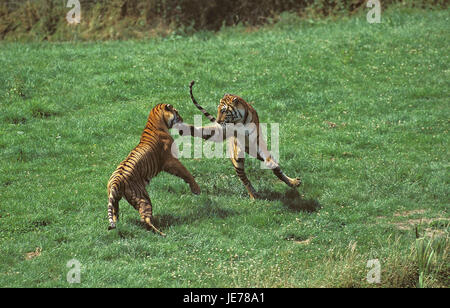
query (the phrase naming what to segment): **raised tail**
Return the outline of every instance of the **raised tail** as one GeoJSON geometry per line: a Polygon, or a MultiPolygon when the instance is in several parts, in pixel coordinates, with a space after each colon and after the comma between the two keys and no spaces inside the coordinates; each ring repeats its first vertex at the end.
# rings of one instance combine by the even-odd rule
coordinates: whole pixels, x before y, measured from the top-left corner
{"type": "Polygon", "coordinates": [[[216,118],[215,118],[211,115],[201,106],[198,103],[195,99],[192,92],[192,88],[195,83],[195,81],[191,81],[190,86],[190,93],[191,99],[196,107],[212,122],[216,122],[216,118]]]}

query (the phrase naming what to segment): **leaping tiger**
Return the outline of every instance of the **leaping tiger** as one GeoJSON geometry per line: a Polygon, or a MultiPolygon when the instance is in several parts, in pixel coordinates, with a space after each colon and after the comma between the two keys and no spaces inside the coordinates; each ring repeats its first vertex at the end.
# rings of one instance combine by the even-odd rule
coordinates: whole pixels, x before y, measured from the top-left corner
{"type": "Polygon", "coordinates": [[[168,104],[159,104],[151,110],[143,133],[140,139],[140,143],[133,149],[127,157],[117,168],[112,175],[108,183],[108,208],[109,230],[116,228],[116,223],[119,217],[119,200],[124,196],[129,203],[138,211],[141,217],[141,221],[145,222],[147,226],[155,232],[164,236],[165,234],[160,231],[153,225],[152,206],[146,187],[151,179],[157,175],[160,171],[164,171],[181,178],[190,185],[191,191],[195,194],[200,194],[200,189],[194,178],[178,159],[172,155],[172,145],[174,141],[169,133],[169,129],[174,125],[183,121],[177,110],[172,106],[168,104]]]}
{"type": "Polygon", "coordinates": [[[237,174],[249,193],[251,199],[257,198],[257,193],[245,174],[244,165],[244,152],[264,162],[265,165],[272,170],[277,177],[291,187],[298,187],[301,183],[300,178],[291,178],[284,174],[279,165],[268,150],[267,145],[261,133],[258,115],[255,109],[243,99],[237,95],[225,94],[220,101],[218,108],[217,119],[208,113],[195,99],[192,92],[194,81],[190,82],[190,94],[193,104],[215,125],[203,127],[195,127],[191,125],[183,123],[179,123],[175,128],[179,130],[180,135],[189,135],[202,138],[214,142],[222,142],[228,138],[231,161],[237,174]]]}

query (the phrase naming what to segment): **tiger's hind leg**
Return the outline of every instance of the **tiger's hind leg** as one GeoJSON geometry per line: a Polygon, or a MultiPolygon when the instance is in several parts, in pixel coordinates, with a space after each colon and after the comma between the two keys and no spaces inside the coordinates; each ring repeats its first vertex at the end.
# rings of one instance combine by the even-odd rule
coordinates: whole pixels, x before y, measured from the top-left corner
{"type": "Polygon", "coordinates": [[[302,182],[300,178],[291,178],[284,174],[279,165],[273,158],[271,154],[266,159],[262,159],[267,167],[271,169],[272,169],[273,172],[278,178],[289,186],[293,188],[300,186],[302,182]]]}
{"type": "Polygon", "coordinates": [[[273,173],[282,181],[284,182],[289,186],[293,188],[295,188],[301,185],[302,182],[300,178],[291,178],[284,174],[284,173],[278,165],[276,168],[272,169],[273,173]]]}
{"type": "Polygon", "coordinates": [[[245,152],[263,162],[267,168],[272,169],[273,172],[278,178],[289,186],[295,188],[301,185],[301,179],[297,177],[298,178],[291,178],[284,174],[279,165],[273,157],[267,148],[267,145],[265,141],[262,137],[262,133],[258,134],[251,134],[246,141],[245,152]],[[254,146],[256,145],[256,151],[254,146]]]}
{"type": "Polygon", "coordinates": [[[147,228],[158,234],[162,236],[166,236],[166,235],[155,227],[152,222],[153,217],[152,214],[152,207],[150,199],[146,200],[142,200],[140,203],[139,208],[139,213],[141,217],[141,221],[145,221],[147,228]]]}
{"type": "Polygon", "coordinates": [[[125,196],[127,200],[139,213],[142,221],[146,224],[147,228],[162,236],[166,235],[163,233],[154,226],[152,222],[153,217],[152,212],[152,206],[150,198],[144,186],[139,185],[134,188],[129,188],[125,190],[125,196]]]}
{"type": "Polygon", "coordinates": [[[293,188],[300,186],[302,182],[300,178],[291,178],[284,174],[279,165],[275,160],[272,155],[268,150],[264,150],[266,146],[265,147],[265,143],[260,142],[260,147],[258,152],[257,153],[257,159],[263,162],[267,168],[272,169],[273,172],[278,178],[289,186],[293,188]]]}
{"type": "Polygon", "coordinates": [[[254,188],[251,183],[248,179],[245,173],[245,169],[244,164],[245,163],[244,154],[237,141],[234,137],[230,139],[230,147],[231,153],[230,157],[236,172],[238,176],[244,185],[248,192],[251,199],[256,199],[258,196],[254,188]]]}

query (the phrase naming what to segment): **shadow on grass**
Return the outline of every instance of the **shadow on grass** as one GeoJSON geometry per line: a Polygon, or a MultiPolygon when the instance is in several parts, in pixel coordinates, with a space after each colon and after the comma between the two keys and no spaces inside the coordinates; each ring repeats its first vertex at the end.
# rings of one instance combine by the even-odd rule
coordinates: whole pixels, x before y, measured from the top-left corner
{"type": "Polygon", "coordinates": [[[317,200],[304,200],[296,189],[290,189],[284,193],[269,191],[261,191],[258,193],[259,199],[263,199],[271,201],[281,201],[290,211],[297,212],[310,212],[308,213],[316,212],[322,207],[317,200]]]}
{"type": "MultiPolygon", "coordinates": [[[[197,207],[188,214],[182,216],[178,214],[165,214],[155,215],[153,218],[153,224],[158,228],[163,230],[168,228],[171,226],[196,223],[203,220],[217,218],[222,219],[239,214],[239,212],[228,208],[224,208],[220,206],[210,199],[209,199],[201,206],[197,207]]],[[[141,227],[146,228],[146,224],[136,219],[130,219],[129,223],[130,222],[141,227]]]]}
{"type": "MultiPolygon", "coordinates": [[[[155,215],[153,218],[153,224],[162,231],[172,226],[197,223],[204,220],[217,218],[220,219],[225,219],[229,217],[242,214],[241,212],[231,209],[222,207],[209,197],[203,205],[196,207],[189,213],[182,216],[178,214],[167,214],[155,215]]],[[[288,210],[295,212],[317,212],[321,207],[317,200],[304,200],[296,189],[291,189],[284,193],[269,191],[260,191],[258,194],[260,199],[272,201],[281,201],[288,210]]],[[[128,221],[143,228],[146,228],[146,224],[137,219],[131,219],[128,221]]],[[[121,236],[127,237],[126,233],[121,236]]]]}
{"type": "Polygon", "coordinates": [[[217,218],[222,219],[239,214],[239,212],[231,209],[223,208],[215,204],[205,204],[194,211],[188,214],[183,216],[168,214],[159,215],[154,217],[155,223],[158,226],[162,228],[167,228],[171,226],[179,225],[184,224],[190,224],[204,220],[208,219],[217,218]]]}

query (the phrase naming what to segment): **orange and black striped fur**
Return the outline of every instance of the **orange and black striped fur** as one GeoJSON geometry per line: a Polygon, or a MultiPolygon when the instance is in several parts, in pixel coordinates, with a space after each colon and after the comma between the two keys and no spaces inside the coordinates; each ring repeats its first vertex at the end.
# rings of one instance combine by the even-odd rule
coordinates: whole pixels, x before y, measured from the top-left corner
{"type": "Polygon", "coordinates": [[[119,201],[123,196],[139,212],[142,221],[146,223],[147,227],[160,234],[165,235],[152,224],[152,205],[148,194],[146,188],[152,178],[156,176],[161,170],[179,177],[189,184],[192,192],[195,194],[200,194],[200,189],[193,177],[177,158],[173,157],[171,149],[174,141],[169,133],[169,129],[175,124],[183,121],[178,112],[173,106],[166,104],[159,104],[150,111],[146,126],[138,144],[130,153],[127,157],[117,168],[112,175],[108,183],[108,207],[109,229],[114,229],[119,216],[119,201]]]}
{"type": "Polygon", "coordinates": [[[181,135],[186,134],[196,137],[215,142],[221,142],[228,138],[230,153],[230,157],[237,174],[243,183],[252,199],[258,197],[255,190],[245,174],[244,165],[244,152],[264,162],[265,165],[272,170],[277,177],[291,187],[298,187],[302,181],[298,178],[293,179],[285,175],[276,161],[268,150],[260,129],[258,114],[254,108],[243,99],[235,95],[225,94],[218,106],[218,110],[217,119],[212,116],[202,107],[196,101],[192,93],[192,88],[194,81],[190,83],[190,92],[191,98],[196,107],[214,124],[216,125],[198,128],[183,123],[177,126],[181,135]],[[227,124],[233,124],[233,132],[225,131],[231,126],[227,124]],[[240,133],[243,138],[237,138],[240,133]]]}

